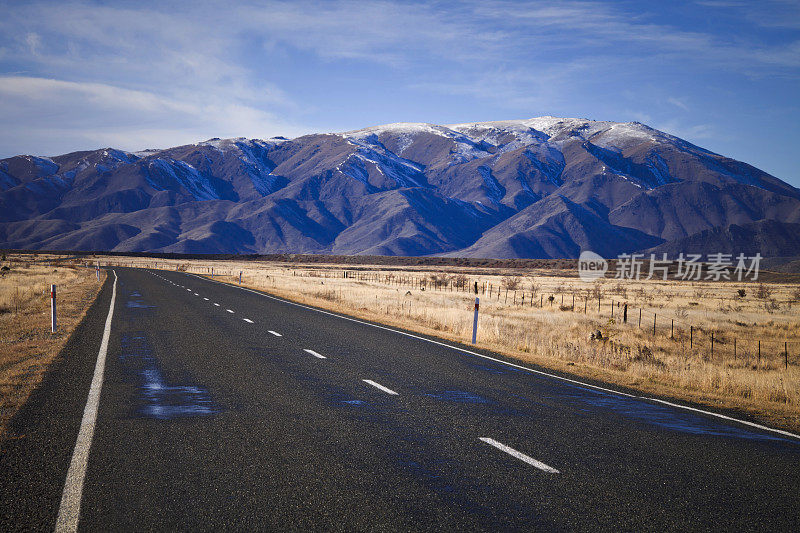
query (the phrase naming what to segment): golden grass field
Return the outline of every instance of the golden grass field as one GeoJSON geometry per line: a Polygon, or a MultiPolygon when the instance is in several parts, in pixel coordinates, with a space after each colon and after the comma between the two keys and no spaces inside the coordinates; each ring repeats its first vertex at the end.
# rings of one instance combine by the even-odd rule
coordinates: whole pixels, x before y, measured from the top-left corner
{"type": "Polygon", "coordinates": [[[105,278],[105,272],[101,272],[101,278],[98,283],[94,270],[76,267],[72,264],[52,262],[48,266],[46,257],[37,258],[37,263],[24,256],[17,256],[1,263],[10,270],[3,271],[0,280],[0,439],[4,434],[9,420],[41,381],[46,371],[94,300],[105,278]],[[50,284],[57,284],[58,331],[51,334],[50,301],[50,284]]]}
{"type": "Polygon", "coordinates": [[[646,393],[664,395],[715,407],[734,408],[766,423],[800,430],[800,283],[644,281],[604,279],[591,283],[582,282],[572,271],[471,269],[462,267],[381,267],[241,261],[175,261],[105,258],[118,264],[134,264],[209,275],[213,266],[218,280],[236,284],[241,270],[243,285],[299,302],[467,344],[471,344],[475,281],[479,284],[480,309],[477,346],[560,371],[626,386],[646,393]],[[623,322],[624,304],[628,305],[628,323],[623,322]],[[603,338],[594,340],[591,334],[599,330],[603,338]]]}

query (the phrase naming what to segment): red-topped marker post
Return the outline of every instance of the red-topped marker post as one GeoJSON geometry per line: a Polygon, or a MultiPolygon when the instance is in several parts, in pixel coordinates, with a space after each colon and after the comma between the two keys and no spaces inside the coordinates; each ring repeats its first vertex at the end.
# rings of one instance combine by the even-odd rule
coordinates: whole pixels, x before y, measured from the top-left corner
{"type": "Polygon", "coordinates": [[[56,298],[56,285],[52,283],[51,288],[51,329],[52,333],[56,333],[57,329],[57,321],[56,298]]]}

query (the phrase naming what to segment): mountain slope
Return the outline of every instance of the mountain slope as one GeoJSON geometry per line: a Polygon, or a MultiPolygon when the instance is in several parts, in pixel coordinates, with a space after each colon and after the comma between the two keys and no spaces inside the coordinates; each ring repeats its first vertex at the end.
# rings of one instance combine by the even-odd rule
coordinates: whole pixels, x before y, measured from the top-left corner
{"type": "MultiPolygon", "coordinates": [[[[800,191],[752,166],[716,154],[642,124],[541,117],[535,119],[447,125],[400,123],[341,133],[307,135],[294,139],[218,139],[166,149],[130,153],[110,148],[51,157],[17,156],[0,161],[0,246],[7,248],[212,253],[269,253],[276,252],[411,255],[441,254],[480,257],[575,257],[585,248],[607,255],[695,243],[687,238],[706,232],[715,236],[729,227],[771,221],[754,226],[765,251],[791,251],[793,240],[774,247],[769,235],[785,235],[787,224],[800,223],[800,191]]],[[[711,238],[703,246],[713,253],[711,238]]]]}

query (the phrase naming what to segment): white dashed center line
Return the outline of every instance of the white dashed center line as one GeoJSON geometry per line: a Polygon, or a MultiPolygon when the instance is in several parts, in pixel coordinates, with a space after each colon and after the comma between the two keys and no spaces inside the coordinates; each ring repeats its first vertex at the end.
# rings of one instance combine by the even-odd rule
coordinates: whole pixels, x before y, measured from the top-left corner
{"type": "Polygon", "coordinates": [[[304,349],[304,351],[320,359],[326,359],[326,357],[318,353],[313,350],[308,349],[304,349]]]}
{"type": "Polygon", "coordinates": [[[192,293],[196,296],[199,296],[199,294],[197,293],[192,293]]]}
{"type": "Polygon", "coordinates": [[[530,457],[529,456],[490,438],[482,437],[480,440],[526,463],[546,472],[557,474],[561,472],[537,460],[530,457]]]}
{"type": "Polygon", "coordinates": [[[205,301],[209,301],[209,299],[205,297],[203,298],[205,301]]]}
{"type": "Polygon", "coordinates": [[[366,379],[362,380],[368,384],[379,389],[391,395],[398,395],[398,393],[386,387],[379,384],[374,381],[366,379]]]}
{"type": "Polygon", "coordinates": [[[271,330],[268,330],[269,333],[273,335],[278,337],[282,337],[282,335],[281,334],[271,330]]]}
{"type": "Polygon", "coordinates": [[[252,323],[250,324],[255,323],[251,320],[246,318],[243,319],[245,322],[252,323]]]}
{"type": "Polygon", "coordinates": [[[219,307],[220,305],[221,304],[215,303],[214,304],[214,305],[219,307]]]}
{"type": "Polygon", "coordinates": [[[226,309],[226,311],[232,314],[235,312],[229,309],[226,309]]]}

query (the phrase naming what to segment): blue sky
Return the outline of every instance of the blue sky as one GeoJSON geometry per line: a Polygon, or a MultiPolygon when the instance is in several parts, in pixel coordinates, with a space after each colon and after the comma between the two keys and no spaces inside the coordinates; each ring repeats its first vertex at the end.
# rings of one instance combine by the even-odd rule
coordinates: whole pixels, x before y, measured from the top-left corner
{"type": "Polygon", "coordinates": [[[545,115],[642,122],[724,155],[746,161],[800,188],[800,2],[715,0],[684,2],[524,2],[502,1],[426,2],[300,2],[285,2],[41,2],[0,2],[0,158],[20,153],[46,155],[110,146],[131,150],[169,146],[217,137],[263,137],[346,130],[392,122],[448,123],[523,118],[545,115]]]}

